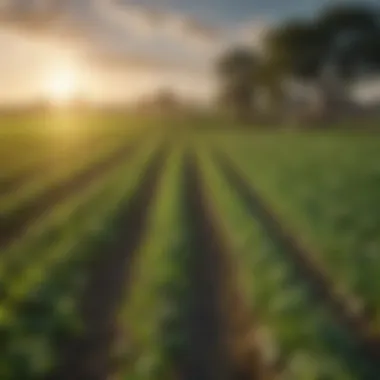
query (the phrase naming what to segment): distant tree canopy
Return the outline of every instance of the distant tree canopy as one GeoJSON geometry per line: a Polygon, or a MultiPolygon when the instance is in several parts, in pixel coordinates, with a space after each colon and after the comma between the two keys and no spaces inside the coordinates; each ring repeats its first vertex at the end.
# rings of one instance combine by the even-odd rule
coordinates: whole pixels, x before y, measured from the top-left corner
{"type": "Polygon", "coordinates": [[[252,106],[255,90],[256,71],[259,64],[259,58],[254,52],[244,48],[239,47],[229,51],[221,58],[217,64],[217,72],[219,76],[221,84],[221,88],[220,101],[225,104],[230,106],[237,112],[239,116],[245,119],[249,116],[252,106]]]}
{"type": "Polygon", "coordinates": [[[329,66],[335,69],[337,75],[343,78],[350,78],[365,70],[380,69],[380,14],[377,8],[369,5],[342,5],[327,9],[316,18],[311,20],[291,20],[273,29],[265,41],[266,51],[269,56],[285,74],[291,74],[297,77],[309,79],[319,76],[325,67],[329,66]]]}
{"type": "Polygon", "coordinates": [[[328,92],[322,85],[326,73],[334,76],[337,80],[334,85],[343,84],[353,79],[360,77],[363,73],[380,72],[380,8],[370,4],[357,3],[328,7],[314,18],[290,20],[276,26],[265,36],[263,53],[259,55],[248,49],[237,49],[227,52],[218,64],[218,72],[220,76],[225,99],[235,106],[236,111],[247,113],[252,104],[252,98],[258,87],[265,88],[274,101],[282,96],[281,84],[287,79],[292,78],[303,81],[309,81],[321,84],[320,90],[325,92],[325,97],[328,98],[328,92]]]}

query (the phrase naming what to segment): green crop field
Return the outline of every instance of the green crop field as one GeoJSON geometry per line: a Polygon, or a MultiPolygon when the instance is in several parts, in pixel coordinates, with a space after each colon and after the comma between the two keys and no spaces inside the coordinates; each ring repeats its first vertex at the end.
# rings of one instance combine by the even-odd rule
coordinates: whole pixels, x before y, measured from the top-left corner
{"type": "Polygon", "coordinates": [[[224,121],[221,131],[216,120],[204,122],[206,129],[196,128],[199,121],[145,119],[129,116],[92,115],[12,117],[0,119],[0,380],[134,380],[221,379],[336,380],[379,380],[380,370],[380,136],[372,132],[287,132],[235,130],[224,121]]]}

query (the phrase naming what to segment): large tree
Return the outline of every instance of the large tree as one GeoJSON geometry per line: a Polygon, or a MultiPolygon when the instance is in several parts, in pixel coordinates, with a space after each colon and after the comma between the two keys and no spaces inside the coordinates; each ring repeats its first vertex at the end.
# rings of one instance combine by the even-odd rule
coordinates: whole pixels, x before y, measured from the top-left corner
{"type": "Polygon", "coordinates": [[[231,106],[241,117],[248,118],[252,113],[258,88],[264,89],[270,100],[273,109],[279,106],[285,94],[283,85],[289,81],[306,82],[314,86],[318,93],[326,111],[339,110],[340,106],[346,106],[349,101],[347,86],[353,80],[358,78],[364,73],[380,71],[380,9],[373,5],[362,3],[347,3],[327,8],[314,18],[289,20],[273,28],[264,39],[264,54],[258,55],[248,48],[236,48],[227,52],[218,63],[218,71],[222,90],[220,99],[231,106]]]}
{"type": "Polygon", "coordinates": [[[266,52],[268,63],[277,70],[277,74],[281,79],[290,75],[305,79],[313,78],[318,74],[324,60],[326,46],[325,45],[320,32],[316,26],[303,20],[292,20],[273,29],[268,35],[265,42],[266,52]]]}
{"type": "Polygon", "coordinates": [[[363,4],[352,5],[342,5],[327,9],[322,13],[315,23],[323,38],[328,54],[326,57],[336,68],[337,74],[344,78],[351,78],[359,75],[362,71],[371,68],[380,68],[379,61],[380,52],[378,43],[380,35],[380,16],[379,9],[372,6],[363,4]]]}
{"type": "MultiPolygon", "coordinates": [[[[343,86],[366,71],[380,69],[380,34],[379,13],[378,9],[367,4],[338,5],[327,9],[314,19],[288,21],[272,30],[265,42],[266,51],[268,62],[277,70],[277,78],[280,80],[291,77],[301,80],[311,81],[318,84],[327,104],[332,94],[331,90],[335,90],[335,96],[340,91],[336,91],[339,84],[343,86]],[[331,78],[335,78],[332,84],[328,85],[331,78]]],[[[341,94],[345,93],[342,89],[341,94]]]]}

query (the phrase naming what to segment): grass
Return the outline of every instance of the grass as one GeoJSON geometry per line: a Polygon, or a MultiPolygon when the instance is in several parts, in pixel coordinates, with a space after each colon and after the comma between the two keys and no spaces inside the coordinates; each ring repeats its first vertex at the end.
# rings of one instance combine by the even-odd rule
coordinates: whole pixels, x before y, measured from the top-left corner
{"type": "Polygon", "coordinates": [[[122,165],[110,173],[91,189],[86,191],[79,199],[69,201],[64,205],[66,213],[59,222],[54,217],[54,209],[52,221],[55,221],[53,239],[48,224],[43,229],[34,246],[29,241],[19,246],[8,255],[2,257],[3,270],[1,278],[3,291],[0,303],[1,317],[0,329],[5,335],[5,351],[1,355],[0,369],[3,378],[12,379],[29,379],[42,376],[54,366],[56,359],[56,344],[65,336],[75,333],[80,327],[80,321],[76,313],[76,302],[85,282],[86,265],[94,259],[93,254],[99,244],[113,238],[112,221],[113,217],[123,205],[139,181],[141,171],[157,145],[155,141],[147,145],[133,161],[122,165]]]}
{"type": "Polygon", "coordinates": [[[282,248],[273,242],[261,225],[259,220],[253,220],[234,191],[223,178],[207,156],[203,156],[202,164],[215,204],[218,209],[234,248],[234,258],[237,263],[241,288],[247,302],[259,323],[254,334],[260,339],[263,352],[269,363],[282,362],[284,367],[282,379],[317,379],[322,378],[346,380],[360,378],[371,378],[373,373],[368,363],[362,361],[358,355],[359,349],[352,340],[349,334],[334,318],[326,306],[317,301],[312,290],[300,276],[296,268],[282,248]]]}
{"type": "Polygon", "coordinates": [[[48,259],[51,251],[59,251],[61,246],[64,252],[70,246],[75,246],[80,242],[83,232],[89,228],[97,229],[97,224],[102,222],[105,217],[103,213],[110,205],[103,201],[108,198],[111,204],[125,194],[126,190],[125,185],[129,183],[134,176],[138,176],[147,159],[152,153],[152,144],[143,149],[131,162],[124,163],[90,186],[79,193],[53,208],[44,220],[37,221],[31,227],[31,233],[18,241],[15,245],[3,252],[0,258],[0,274],[2,281],[6,281],[9,288],[9,279],[13,278],[16,283],[21,284],[17,277],[24,277],[23,268],[27,268],[32,264],[38,263],[40,257],[48,259]],[[125,183],[120,177],[129,181],[125,183]],[[36,232],[33,234],[33,227],[36,232]],[[128,173],[127,177],[124,173],[128,173]]]}
{"type": "Polygon", "coordinates": [[[143,129],[148,127],[147,123],[126,119],[121,117],[106,115],[57,115],[53,113],[36,115],[28,117],[18,115],[7,117],[2,116],[0,126],[0,179],[3,180],[32,167],[37,164],[44,163],[48,160],[67,157],[81,153],[83,149],[87,152],[92,149],[93,145],[119,139],[125,139],[132,135],[142,127],[143,129]]]}
{"type": "MultiPolygon", "coordinates": [[[[48,190],[69,180],[94,165],[100,163],[110,157],[119,149],[130,145],[132,147],[141,131],[117,128],[111,124],[107,124],[99,131],[100,126],[95,127],[93,133],[90,126],[84,126],[75,130],[60,128],[58,132],[54,131],[49,133],[43,132],[43,146],[33,147],[42,151],[41,162],[35,162],[35,153],[33,149],[27,153],[32,159],[23,156],[23,162],[30,162],[26,172],[18,174],[27,178],[17,188],[0,196],[0,215],[4,218],[15,212],[30,200],[41,195],[48,190]],[[28,178],[28,170],[32,172],[31,178],[28,178]]],[[[7,162],[11,163],[8,169],[13,171],[13,176],[17,176],[20,168],[14,169],[14,161],[8,158],[7,162]]],[[[12,152],[24,152],[21,148],[14,143],[12,152]]],[[[28,130],[25,134],[21,133],[23,139],[27,140],[27,136],[32,133],[28,130]]],[[[9,180],[12,181],[12,175],[9,180]]]]}
{"type": "Polygon", "coordinates": [[[268,202],[286,225],[309,246],[317,252],[317,259],[328,271],[343,292],[360,297],[362,303],[361,307],[369,309],[379,328],[380,306],[378,296],[380,289],[379,275],[380,263],[378,253],[380,246],[380,216],[378,209],[380,198],[380,137],[376,135],[360,134],[319,133],[315,134],[261,135],[249,138],[227,135],[221,137],[217,144],[230,155],[249,181],[259,192],[264,200],[268,202]]]}
{"type": "Polygon", "coordinates": [[[26,181],[17,191],[0,196],[0,210],[4,220],[30,200],[39,199],[46,189],[61,183],[112,154],[117,148],[142,136],[144,141],[129,160],[121,163],[53,206],[39,219],[32,222],[12,245],[2,250],[0,257],[0,340],[5,343],[0,350],[0,378],[6,380],[39,380],[55,366],[60,345],[65,336],[79,333],[83,327],[78,316],[78,300],[88,279],[90,265],[102,254],[107,254],[107,244],[114,239],[117,217],[141,182],[141,174],[162,140],[167,142],[171,153],[157,189],[145,237],[134,262],[128,295],[118,307],[119,312],[115,322],[121,329],[113,354],[118,362],[117,380],[177,379],[181,360],[186,356],[189,345],[184,319],[189,311],[189,276],[189,258],[193,257],[190,213],[184,199],[186,192],[183,165],[184,151],[191,146],[197,151],[202,175],[226,235],[232,244],[231,258],[236,265],[239,289],[256,320],[251,322],[267,362],[281,364],[283,371],[278,380],[330,379],[335,380],[371,379],[373,370],[364,356],[358,352],[358,342],[314,291],[292,259],[278,242],[272,240],[262,221],[249,213],[238,193],[225,179],[221,170],[211,158],[211,149],[215,147],[226,153],[247,181],[270,206],[285,226],[311,250],[319,262],[343,291],[360,297],[363,309],[371,310],[375,327],[380,325],[379,279],[380,219],[380,138],[369,133],[317,132],[313,133],[279,132],[217,131],[219,121],[203,120],[158,120],[117,115],[50,115],[29,118],[9,117],[0,121],[0,181],[7,181],[41,165],[51,168],[26,181]],[[194,132],[191,123],[203,124],[194,132]],[[151,132],[161,123],[167,127],[151,132]]]}
{"type": "Polygon", "coordinates": [[[179,328],[177,319],[181,310],[181,289],[184,279],[184,261],[183,240],[184,228],[181,213],[182,208],[180,176],[182,153],[177,148],[170,158],[159,188],[155,205],[151,212],[150,224],[145,242],[139,253],[137,262],[134,268],[130,295],[119,317],[121,325],[126,329],[129,340],[123,343],[129,348],[124,354],[124,363],[120,378],[127,379],[175,379],[171,362],[173,351],[180,350],[184,332],[179,328]]]}

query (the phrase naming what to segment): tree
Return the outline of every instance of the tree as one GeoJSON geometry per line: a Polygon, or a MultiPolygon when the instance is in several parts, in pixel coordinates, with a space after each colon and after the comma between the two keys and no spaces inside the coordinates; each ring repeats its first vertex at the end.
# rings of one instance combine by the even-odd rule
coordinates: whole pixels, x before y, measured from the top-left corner
{"type": "Polygon", "coordinates": [[[302,20],[292,20],[272,30],[268,35],[265,42],[267,59],[269,64],[276,68],[278,74],[278,78],[283,78],[287,76],[295,76],[302,79],[307,79],[314,78],[319,72],[325,59],[326,53],[326,47],[319,29],[314,25],[302,20]]]}
{"type": "Polygon", "coordinates": [[[378,49],[380,45],[375,42],[379,42],[380,32],[380,16],[379,9],[367,4],[353,4],[344,6],[342,5],[325,10],[316,21],[316,25],[323,37],[328,53],[328,59],[335,67],[339,76],[345,79],[351,79],[359,74],[368,67],[375,65],[380,68],[378,60],[379,53],[378,49]]]}
{"type": "Polygon", "coordinates": [[[266,54],[271,66],[276,68],[278,80],[291,77],[301,80],[312,81],[318,86],[327,107],[333,97],[335,102],[339,92],[342,98],[345,93],[344,88],[349,81],[356,78],[366,71],[380,70],[380,37],[379,10],[372,6],[363,4],[357,5],[351,4],[349,5],[341,5],[324,10],[317,18],[309,20],[290,20],[272,30],[265,42],[266,54]],[[332,89],[336,90],[341,85],[340,91],[331,91],[332,89]]]}
{"type": "Polygon", "coordinates": [[[315,20],[290,20],[276,28],[270,33],[266,41],[266,49],[271,59],[281,66],[284,71],[302,78],[313,78],[319,75],[326,65],[333,65],[337,70],[338,74],[344,77],[353,75],[360,65],[366,64],[377,63],[379,54],[377,42],[380,35],[379,13],[377,9],[367,5],[341,5],[333,8],[329,8],[320,14],[315,20]]]}
{"type": "Polygon", "coordinates": [[[255,91],[255,82],[257,79],[257,70],[259,66],[259,60],[255,53],[245,48],[236,48],[227,52],[217,63],[217,72],[221,82],[221,90],[220,101],[224,104],[230,107],[236,112],[238,116],[245,120],[249,120],[252,114],[255,91]]]}

